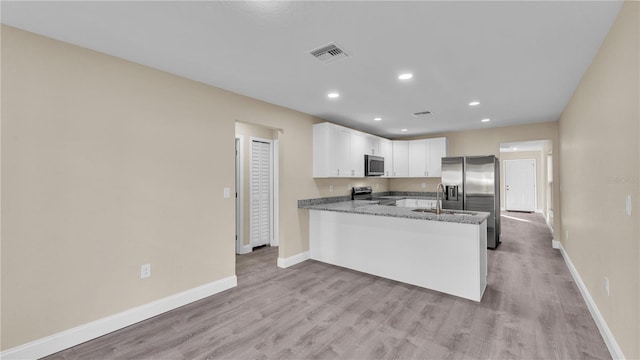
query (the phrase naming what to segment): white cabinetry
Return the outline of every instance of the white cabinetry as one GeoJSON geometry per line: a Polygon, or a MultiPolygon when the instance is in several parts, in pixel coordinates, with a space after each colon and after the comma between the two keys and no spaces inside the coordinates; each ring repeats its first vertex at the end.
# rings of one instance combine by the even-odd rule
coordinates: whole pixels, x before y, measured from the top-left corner
{"type": "Polygon", "coordinates": [[[383,156],[385,160],[384,177],[441,177],[441,158],[447,156],[447,139],[443,137],[429,139],[405,141],[393,141],[364,133],[329,123],[322,123],[313,125],[313,176],[317,178],[338,177],[364,177],[364,154],[383,156]]]}
{"type": "Polygon", "coordinates": [[[393,168],[393,154],[392,141],[387,139],[380,139],[380,156],[384,157],[385,161],[384,166],[384,177],[388,177],[392,176],[393,168]]]}
{"type": "Polygon", "coordinates": [[[350,163],[350,174],[346,176],[355,177],[364,177],[364,155],[365,137],[363,133],[352,131],[350,138],[350,157],[349,155],[350,163]]]}
{"type": "Polygon", "coordinates": [[[428,164],[427,166],[428,158],[428,147],[427,140],[414,140],[409,142],[409,177],[424,177],[428,176],[427,172],[428,164]]]}
{"type": "Polygon", "coordinates": [[[337,177],[349,177],[351,173],[351,160],[350,156],[351,148],[351,133],[349,129],[338,127],[338,140],[336,146],[337,150],[338,148],[336,162],[338,169],[337,177]]]}
{"type": "Polygon", "coordinates": [[[329,123],[322,123],[313,125],[313,176],[317,178],[334,177],[364,177],[364,162],[365,134],[353,130],[329,123]]]}
{"type": "Polygon", "coordinates": [[[441,177],[441,168],[442,158],[447,156],[448,153],[447,148],[447,141],[446,137],[442,137],[438,138],[427,139],[428,148],[427,177],[441,177]]]}
{"type": "Polygon", "coordinates": [[[392,144],[393,170],[392,177],[409,177],[409,141],[393,141],[392,144]]]}
{"type": "Polygon", "coordinates": [[[366,137],[365,154],[371,155],[382,156],[381,153],[382,152],[381,145],[381,141],[385,139],[383,139],[376,136],[368,135],[366,137]]]}
{"type": "Polygon", "coordinates": [[[409,177],[441,177],[441,158],[447,156],[447,141],[445,137],[435,138],[409,141],[409,177]]]}

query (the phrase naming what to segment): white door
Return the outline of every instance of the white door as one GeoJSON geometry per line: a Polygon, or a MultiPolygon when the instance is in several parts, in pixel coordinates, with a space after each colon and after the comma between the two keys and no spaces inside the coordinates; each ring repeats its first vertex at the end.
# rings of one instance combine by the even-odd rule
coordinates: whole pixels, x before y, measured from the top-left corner
{"type": "Polygon", "coordinates": [[[527,211],[534,212],[536,208],[536,164],[535,159],[526,159],[522,160],[504,160],[505,182],[505,208],[509,211],[527,211]]]}
{"type": "Polygon", "coordinates": [[[251,246],[254,247],[270,244],[272,231],[271,226],[271,187],[272,176],[271,172],[272,166],[271,143],[252,139],[251,144],[250,195],[250,220],[251,246]]]}

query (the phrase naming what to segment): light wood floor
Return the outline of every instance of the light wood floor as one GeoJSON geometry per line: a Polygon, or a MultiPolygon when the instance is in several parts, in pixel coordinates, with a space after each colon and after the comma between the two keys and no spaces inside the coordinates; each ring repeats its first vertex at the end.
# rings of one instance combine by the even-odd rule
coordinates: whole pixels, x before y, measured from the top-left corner
{"type": "Polygon", "coordinates": [[[496,251],[489,251],[489,267],[488,286],[482,302],[478,303],[310,260],[286,269],[276,268],[277,248],[265,248],[237,258],[238,287],[202,300],[48,357],[52,359],[603,359],[611,357],[558,250],[551,249],[551,236],[541,216],[533,214],[505,213],[503,217],[503,243],[496,251]]]}

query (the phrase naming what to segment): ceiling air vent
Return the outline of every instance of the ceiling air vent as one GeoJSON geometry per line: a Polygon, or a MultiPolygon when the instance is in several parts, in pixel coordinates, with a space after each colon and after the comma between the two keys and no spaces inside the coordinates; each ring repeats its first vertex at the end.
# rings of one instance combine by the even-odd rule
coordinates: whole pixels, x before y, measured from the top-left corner
{"type": "Polygon", "coordinates": [[[331,62],[348,57],[349,55],[345,50],[339,47],[334,42],[329,44],[313,50],[309,51],[310,54],[319,60],[326,63],[331,62]]]}
{"type": "Polygon", "coordinates": [[[429,111],[422,111],[420,112],[416,112],[412,114],[413,116],[418,117],[428,115],[432,113],[429,111]]]}

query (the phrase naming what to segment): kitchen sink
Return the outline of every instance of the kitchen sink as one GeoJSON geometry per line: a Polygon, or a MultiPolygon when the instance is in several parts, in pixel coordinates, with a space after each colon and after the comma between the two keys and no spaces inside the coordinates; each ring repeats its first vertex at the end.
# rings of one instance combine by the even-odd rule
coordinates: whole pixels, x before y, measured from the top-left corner
{"type": "MultiPolygon", "coordinates": [[[[477,215],[477,213],[476,212],[464,211],[445,209],[441,209],[441,214],[452,215],[467,215],[471,216],[473,215],[477,215]]],[[[436,213],[436,209],[426,208],[417,208],[412,210],[414,212],[436,213]]]]}

